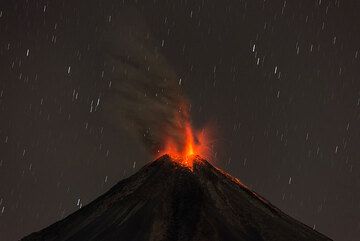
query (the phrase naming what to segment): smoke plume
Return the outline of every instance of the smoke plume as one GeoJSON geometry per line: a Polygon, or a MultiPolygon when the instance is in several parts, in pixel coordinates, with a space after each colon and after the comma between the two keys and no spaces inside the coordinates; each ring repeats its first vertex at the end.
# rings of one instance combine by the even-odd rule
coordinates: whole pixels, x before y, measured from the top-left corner
{"type": "Polygon", "coordinates": [[[117,128],[124,128],[141,139],[151,153],[156,153],[164,143],[164,138],[171,138],[176,141],[180,147],[184,139],[184,132],[185,124],[189,119],[188,113],[189,113],[187,100],[181,92],[181,82],[176,74],[169,65],[165,58],[159,51],[159,44],[161,47],[161,42],[157,44],[154,40],[148,28],[145,24],[139,13],[132,9],[128,9],[112,19],[111,24],[103,39],[102,51],[104,57],[105,73],[109,82],[108,89],[106,93],[104,107],[104,112],[110,122],[117,128]]]}

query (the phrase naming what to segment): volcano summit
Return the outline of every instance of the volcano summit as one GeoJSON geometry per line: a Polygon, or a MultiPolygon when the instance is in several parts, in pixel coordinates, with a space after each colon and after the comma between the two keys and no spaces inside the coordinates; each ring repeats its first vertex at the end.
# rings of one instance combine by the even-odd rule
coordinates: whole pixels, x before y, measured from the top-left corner
{"type": "Polygon", "coordinates": [[[94,240],[113,241],[117,240],[130,241],[253,241],[330,241],[330,239],[285,214],[258,195],[247,188],[236,179],[214,167],[206,161],[196,155],[192,169],[174,160],[169,155],[165,155],[147,165],[130,177],[121,181],[104,194],[89,204],[62,220],[40,231],[28,236],[21,240],[28,241],[84,241],[94,240]]]}

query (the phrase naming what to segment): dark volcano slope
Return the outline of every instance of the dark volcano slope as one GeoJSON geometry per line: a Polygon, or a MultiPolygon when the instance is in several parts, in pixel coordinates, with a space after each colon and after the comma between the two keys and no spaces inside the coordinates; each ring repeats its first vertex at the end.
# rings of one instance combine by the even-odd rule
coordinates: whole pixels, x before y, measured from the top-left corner
{"type": "Polygon", "coordinates": [[[117,241],[208,241],[230,241],[234,240],[245,241],[294,241],[331,240],[316,231],[286,215],[259,196],[245,187],[236,179],[215,168],[204,160],[195,163],[193,172],[173,161],[168,156],[164,156],[144,167],[134,175],[120,182],[99,198],[66,218],[38,232],[25,237],[24,241],[42,240],[51,241],[88,241],[92,240],[117,241]]]}

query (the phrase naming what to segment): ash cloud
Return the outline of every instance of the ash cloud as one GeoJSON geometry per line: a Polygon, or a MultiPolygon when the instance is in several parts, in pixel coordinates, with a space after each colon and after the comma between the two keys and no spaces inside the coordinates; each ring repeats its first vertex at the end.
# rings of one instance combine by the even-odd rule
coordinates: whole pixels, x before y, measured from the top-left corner
{"type": "Polygon", "coordinates": [[[150,152],[155,153],[159,150],[164,143],[164,138],[171,138],[182,145],[184,138],[184,128],[185,124],[189,119],[188,113],[189,113],[187,100],[182,93],[179,82],[179,78],[174,71],[169,65],[164,56],[159,52],[159,48],[146,25],[144,20],[136,10],[132,9],[127,9],[111,19],[110,27],[105,34],[102,45],[102,54],[104,58],[104,72],[108,81],[108,87],[105,93],[103,110],[107,120],[116,128],[124,128],[137,137],[140,138],[150,152]]]}

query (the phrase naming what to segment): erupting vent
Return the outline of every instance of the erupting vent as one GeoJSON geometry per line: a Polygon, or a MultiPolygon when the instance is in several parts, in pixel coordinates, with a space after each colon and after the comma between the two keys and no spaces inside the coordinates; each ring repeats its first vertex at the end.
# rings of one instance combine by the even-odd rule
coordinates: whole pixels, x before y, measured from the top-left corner
{"type": "Polygon", "coordinates": [[[165,144],[163,150],[159,151],[159,155],[156,157],[158,158],[164,155],[169,155],[173,161],[178,163],[191,169],[193,169],[194,162],[201,161],[201,157],[209,158],[210,154],[210,150],[208,138],[208,132],[204,129],[198,132],[194,131],[190,123],[189,122],[185,124],[184,133],[185,140],[184,141],[184,146],[179,146],[176,141],[170,138],[165,138],[165,144]]]}

